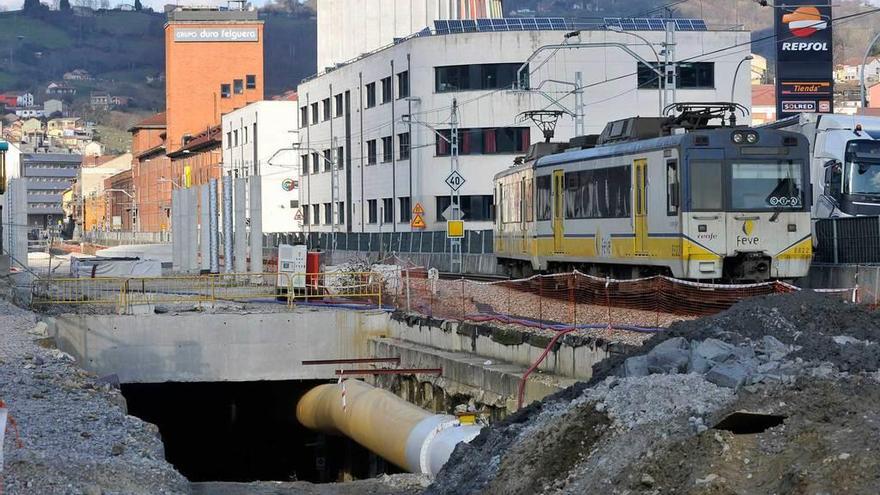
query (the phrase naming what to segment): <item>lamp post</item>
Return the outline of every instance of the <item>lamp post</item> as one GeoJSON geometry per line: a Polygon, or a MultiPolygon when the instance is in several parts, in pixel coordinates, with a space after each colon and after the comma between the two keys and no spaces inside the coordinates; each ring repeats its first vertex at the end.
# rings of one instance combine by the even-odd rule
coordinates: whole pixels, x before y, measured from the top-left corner
{"type": "Polygon", "coordinates": [[[734,98],[735,91],[737,80],[738,73],[743,63],[750,61],[755,58],[750,54],[743,58],[738,64],[735,70],[733,79],[732,83],[731,94],[730,102],[733,103],[735,101],[734,98]]]}
{"type": "Polygon", "coordinates": [[[107,188],[109,189],[104,189],[104,193],[117,192],[122,193],[129,197],[131,201],[131,208],[130,212],[132,225],[131,224],[132,232],[136,231],[135,230],[135,216],[136,206],[135,199],[134,195],[123,189],[113,188],[107,188]]]}
{"type": "Polygon", "coordinates": [[[864,73],[867,60],[873,47],[880,38],[880,33],[877,33],[867,47],[864,55],[863,62],[861,67],[860,76],[860,91],[862,108],[867,108],[867,99],[865,83],[865,78],[864,73]]]}

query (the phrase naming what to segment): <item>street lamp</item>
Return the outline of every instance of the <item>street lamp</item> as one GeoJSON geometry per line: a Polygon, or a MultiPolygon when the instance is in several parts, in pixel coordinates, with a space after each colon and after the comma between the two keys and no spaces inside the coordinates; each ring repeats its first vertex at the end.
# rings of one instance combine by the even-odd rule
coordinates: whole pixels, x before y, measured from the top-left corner
{"type": "Polygon", "coordinates": [[[734,98],[735,91],[737,80],[738,73],[743,63],[750,61],[754,59],[754,58],[751,54],[744,57],[738,64],[735,70],[733,79],[732,83],[731,94],[730,102],[733,103],[735,101],[734,98]]]}
{"type": "Polygon", "coordinates": [[[104,193],[118,192],[126,195],[131,201],[131,227],[133,233],[135,230],[135,226],[136,204],[135,197],[130,193],[127,190],[115,188],[107,188],[109,189],[104,189],[104,193]]]}
{"type": "Polygon", "coordinates": [[[867,99],[865,83],[865,77],[864,75],[866,63],[871,51],[871,50],[880,37],[880,33],[878,33],[867,46],[864,56],[863,61],[861,68],[860,75],[860,91],[862,108],[867,108],[867,99]]]}
{"type": "Polygon", "coordinates": [[[181,188],[179,184],[179,183],[172,179],[164,177],[165,176],[160,176],[158,180],[159,183],[163,183],[170,182],[175,188],[180,189],[181,188]]]}

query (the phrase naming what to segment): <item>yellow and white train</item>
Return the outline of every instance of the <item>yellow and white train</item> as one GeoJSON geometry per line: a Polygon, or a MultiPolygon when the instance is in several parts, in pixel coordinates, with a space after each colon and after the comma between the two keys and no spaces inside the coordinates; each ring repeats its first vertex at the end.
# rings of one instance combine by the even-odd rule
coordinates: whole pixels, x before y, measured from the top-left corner
{"type": "MultiPolygon", "coordinates": [[[[528,275],[534,271],[564,271],[577,268],[585,272],[624,278],[662,273],[682,279],[746,282],[803,277],[807,272],[812,256],[810,209],[809,147],[805,136],[790,132],[742,127],[717,127],[647,139],[638,139],[549,154],[513,167],[495,176],[495,251],[499,261],[512,276],[528,275]]],[[[639,118],[610,123],[602,138],[625,134],[626,126],[635,127],[639,118]]]]}

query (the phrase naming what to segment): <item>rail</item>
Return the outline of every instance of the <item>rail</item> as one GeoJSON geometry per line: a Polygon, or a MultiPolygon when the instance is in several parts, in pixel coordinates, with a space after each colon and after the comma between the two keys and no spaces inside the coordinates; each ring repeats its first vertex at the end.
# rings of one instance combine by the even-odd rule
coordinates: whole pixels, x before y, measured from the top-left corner
{"type": "Polygon", "coordinates": [[[364,305],[381,307],[385,281],[381,274],[373,272],[281,273],[242,273],[160,277],[38,278],[32,284],[32,305],[36,307],[56,305],[69,306],[113,306],[117,312],[129,312],[133,306],[147,304],[198,304],[222,301],[279,302],[292,306],[298,303],[364,305]]]}

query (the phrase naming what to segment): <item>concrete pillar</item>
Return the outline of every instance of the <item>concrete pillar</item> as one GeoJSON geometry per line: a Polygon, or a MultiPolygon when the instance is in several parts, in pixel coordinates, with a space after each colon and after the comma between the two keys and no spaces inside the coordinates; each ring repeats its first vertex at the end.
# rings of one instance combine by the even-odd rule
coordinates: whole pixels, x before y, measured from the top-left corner
{"type": "Polygon", "coordinates": [[[250,179],[250,250],[251,266],[250,268],[252,273],[262,273],[264,269],[263,266],[262,212],[261,201],[261,180],[260,176],[251,176],[250,179]]]}
{"type": "Polygon", "coordinates": [[[27,188],[25,179],[8,179],[6,194],[2,196],[6,203],[3,205],[4,249],[11,257],[10,266],[24,269],[28,268],[27,227],[27,188]]]}
{"type": "Polygon", "coordinates": [[[217,192],[218,194],[218,181],[212,178],[209,183],[209,220],[210,242],[209,246],[211,259],[210,264],[210,269],[211,273],[219,273],[219,241],[217,192]]]}
{"type": "Polygon", "coordinates": [[[183,236],[180,231],[181,227],[179,219],[179,215],[182,207],[180,197],[180,189],[172,189],[171,208],[172,253],[172,268],[174,272],[180,272],[182,268],[182,248],[183,236]]]}
{"type": "Polygon", "coordinates": [[[210,235],[210,209],[209,200],[210,194],[208,184],[199,186],[200,198],[199,214],[200,214],[199,224],[200,242],[200,267],[202,271],[210,271],[211,266],[210,235]]]}
{"type": "Polygon", "coordinates": [[[187,219],[187,231],[188,239],[187,244],[188,248],[187,259],[187,271],[191,273],[199,273],[199,268],[198,251],[199,233],[197,228],[199,217],[197,206],[198,204],[198,188],[192,187],[185,190],[188,196],[188,207],[186,211],[187,219]]]}
{"type": "Polygon", "coordinates": [[[234,271],[237,273],[245,273],[247,270],[247,235],[246,214],[247,206],[246,199],[247,179],[243,177],[235,178],[234,191],[234,250],[235,254],[234,271]]]}
{"type": "Polygon", "coordinates": [[[224,175],[222,187],[223,199],[222,205],[223,216],[222,221],[223,225],[224,241],[224,273],[233,273],[233,222],[232,218],[233,212],[233,206],[232,202],[233,194],[233,179],[231,175],[224,175]]]}

